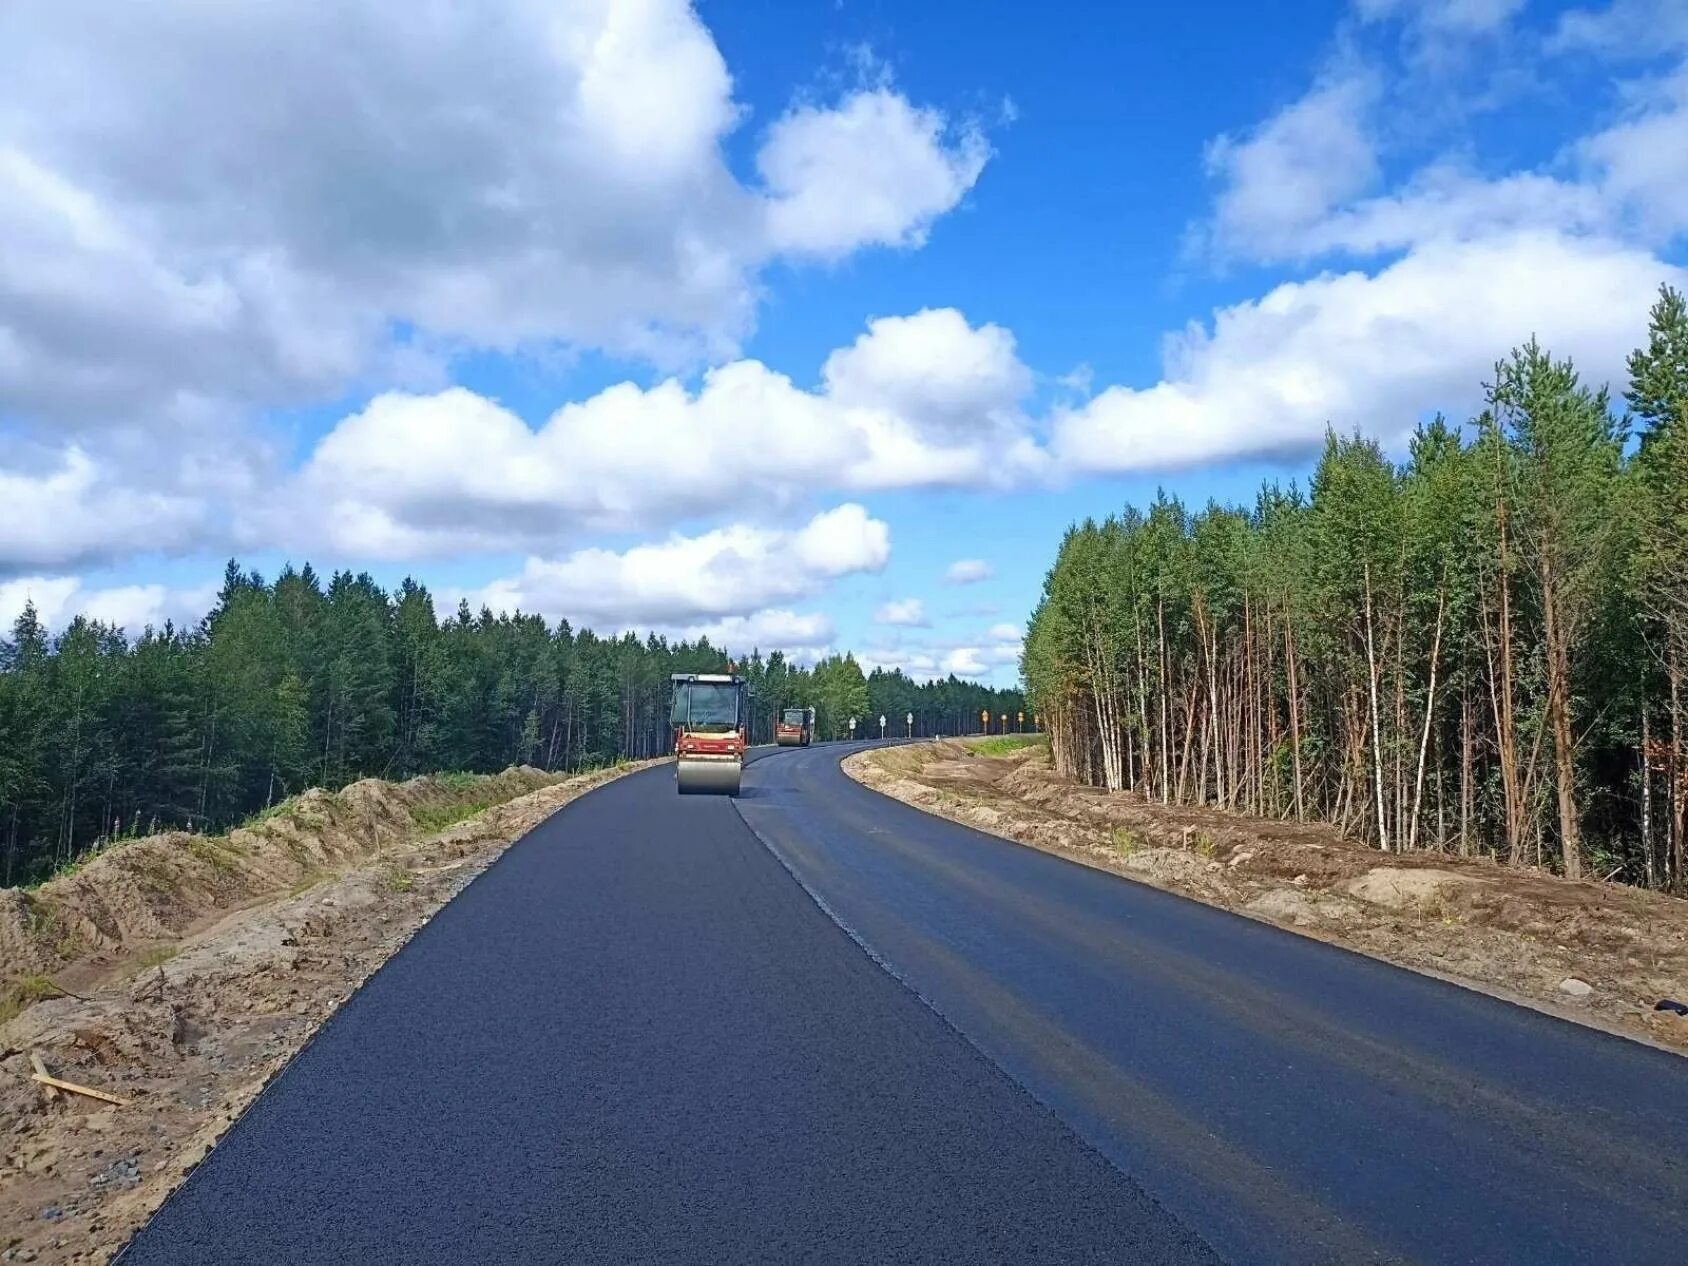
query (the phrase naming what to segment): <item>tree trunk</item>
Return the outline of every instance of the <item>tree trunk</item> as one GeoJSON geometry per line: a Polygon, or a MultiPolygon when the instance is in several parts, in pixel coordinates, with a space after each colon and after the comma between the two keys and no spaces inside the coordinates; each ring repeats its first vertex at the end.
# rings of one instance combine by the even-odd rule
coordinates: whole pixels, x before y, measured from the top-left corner
{"type": "Polygon", "coordinates": [[[1434,716],[1440,652],[1446,601],[1446,575],[1444,570],[1444,581],[1438,592],[1438,608],[1432,647],[1424,727],[1422,732],[1416,772],[1407,847],[1408,851],[1416,850],[1427,757],[1434,716]]]}
{"type": "Polygon", "coordinates": [[[1385,809],[1379,705],[1378,674],[1373,625],[1373,602],[1370,567],[1368,563],[1364,570],[1366,592],[1365,599],[1365,644],[1367,657],[1375,796],[1377,819],[1376,823],[1380,846],[1383,851],[1390,851],[1390,841],[1385,809]]]}
{"type": "Polygon", "coordinates": [[[1555,746],[1556,782],[1563,867],[1566,878],[1581,878],[1582,868],[1578,815],[1575,800],[1574,738],[1570,718],[1570,683],[1568,634],[1559,602],[1552,585],[1553,579],[1548,561],[1544,558],[1541,569],[1548,675],[1548,705],[1555,746]]]}
{"type": "Polygon", "coordinates": [[[1285,649],[1289,702],[1294,789],[1293,794],[1296,821],[1305,821],[1301,740],[1300,695],[1293,620],[1286,597],[1285,610],[1285,649]]]}

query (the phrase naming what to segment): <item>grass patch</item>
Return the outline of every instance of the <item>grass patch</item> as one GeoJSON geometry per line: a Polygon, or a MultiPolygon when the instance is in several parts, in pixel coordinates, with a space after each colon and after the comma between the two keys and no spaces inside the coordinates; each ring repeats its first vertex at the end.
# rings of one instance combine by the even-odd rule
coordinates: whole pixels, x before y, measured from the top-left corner
{"type": "Polygon", "coordinates": [[[968,741],[968,746],[977,754],[985,756],[1004,756],[1028,747],[1040,745],[1046,741],[1042,734],[1018,734],[992,737],[968,741]]]}
{"type": "Polygon", "coordinates": [[[410,893],[415,887],[415,876],[410,872],[400,867],[395,866],[386,871],[382,879],[383,886],[389,891],[396,894],[410,893]]]}
{"type": "Polygon", "coordinates": [[[1114,849],[1123,855],[1129,856],[1140,850],[1143,846],[1142,841],[1132,832],[1124,826],[1115,826],[1111,833],[1111,842],[1114,849]]]}
{"type": "Polygon", "coordinates": [[[433,780],[446,790],[458,793],[472,790],[488,776],[461,771],[448,771],[434,775],[433,780]]]}
{"type": "Polygon", "coordinates": [[[415,806],[409,811],[420,832],[429,835],[435,834],[505,801],[501,799],[477,798],[456,804],[425,806],[415,806]]]}
{"type": "Polygon", "coordinates": [[[1218,844],[1210,833],[1202,830],[1195,838],[1193,847],[1196,852],[1205,858],[1212,859],[1216,857],[1218,850],[1218,844]]]}
{"type": "Polygon", "coordinates": [[[240,851],[220,837],[202,836],[191,836],[183,843],[188,853],[222,873],[233,873],[237,868],[236,860],[240,851]]]}
{"type": "Polygon", "coordinates": [[[16,979],[0,987],[0,1024],[9,1021],[35,1002],[65,995],[65,991],[60,988],[48,977],[40,975],[32,975],[16,979]]]}
{"type": "Polygon", "coordinates": [[[240,822],[234,829],[251,829],[276,816],[288,810],[296,804],[298,796],[290,796],[266,808],[261,810],[240,822]]]}

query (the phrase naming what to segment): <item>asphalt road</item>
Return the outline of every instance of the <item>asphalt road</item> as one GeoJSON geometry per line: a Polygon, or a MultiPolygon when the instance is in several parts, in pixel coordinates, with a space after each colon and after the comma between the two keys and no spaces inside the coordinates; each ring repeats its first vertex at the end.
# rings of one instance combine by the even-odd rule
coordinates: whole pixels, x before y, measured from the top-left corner
{"type": "Polygon", "coordinates": [[[343,1007],[133,1243],[121,1262],[953,1261],[1679,1263],[1688,1259],[1688,1062],[984,836],[874,795],[838,771],[839,745],[758,758],[740,800],[675,796],[668,768],[620,780],[570,805],[509,851],[343,1007]]]}
{"type": "MultiPolygon", "coordinates": [[[[250,1263],[903,1262],[1215,1262],[1196,1236],[1010,1080],[858,948],[749,831],[731,798],[677,796],[669,766],[616,781],[571,804],[524,838],[429,923],[331,1019],[120,1257],[123,1266],[250,1263]]],[[[779,753],[747,771],[750,789],[791,754],[779,753]]]]}

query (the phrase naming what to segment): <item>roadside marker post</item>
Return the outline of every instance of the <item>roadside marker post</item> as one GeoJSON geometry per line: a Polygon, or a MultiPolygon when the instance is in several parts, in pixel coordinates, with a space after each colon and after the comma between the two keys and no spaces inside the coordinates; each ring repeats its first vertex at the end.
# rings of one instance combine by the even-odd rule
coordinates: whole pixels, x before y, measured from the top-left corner
{"type": "Polygon", "coordinates": [[[907,732],[907,737],[912,739],[913,735],[914,719],[914,714],[911,710],[906,716],[907,732]]]}
{"type": "Polygon", "coordinates": [[[885,734],[887,719],[882,713],[879,717],[880,740],[885,739],[885,734]]]}

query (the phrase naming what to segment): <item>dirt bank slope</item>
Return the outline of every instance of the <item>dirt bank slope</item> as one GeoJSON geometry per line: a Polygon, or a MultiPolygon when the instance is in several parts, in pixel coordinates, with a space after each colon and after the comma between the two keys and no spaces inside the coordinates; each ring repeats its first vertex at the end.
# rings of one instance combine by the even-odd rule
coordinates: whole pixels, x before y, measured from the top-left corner
{"type": "Polygon", "coordinates": [[[0,922],[5,949],[79,994],[37,1001],[0,1027],[0,1261],[105,1262],[202,1157],[231,1122],[342,1001],[508,845],[561,806],[630,767],[562,780],[535,770],[513,770],[491,778],[355,784],[336,795],[312,792],[255,826],[222,839],[157,837],[112,849],[73,876],[45,885],[0,922]],[[127,1097],[124,1108],[70,1095],[51,1102],[29,1078],[33,1053],[58,1077],[127,1097]],[[427,829],[494,800],[498,802],[441,831],[427,829]]]}
{"type": "Polygon", "coordinates": [[[1688,902],[1626,886],[1580,881],[1438,853],[1385,854],[1347,839],[1331,827],[1260,819],[1204,807],[1172,807],[1070,783],[1054,775],[1042,745],[999,756],[981,755],[964,741],[947,741],[857,754],[845,761],[845,771],[870,786],[930,812],[1104,869],[1591,1024],[1688,1051],[1688,1018],[1654,1009],[1660,999],[1688,1000],[1688,902]]]}

